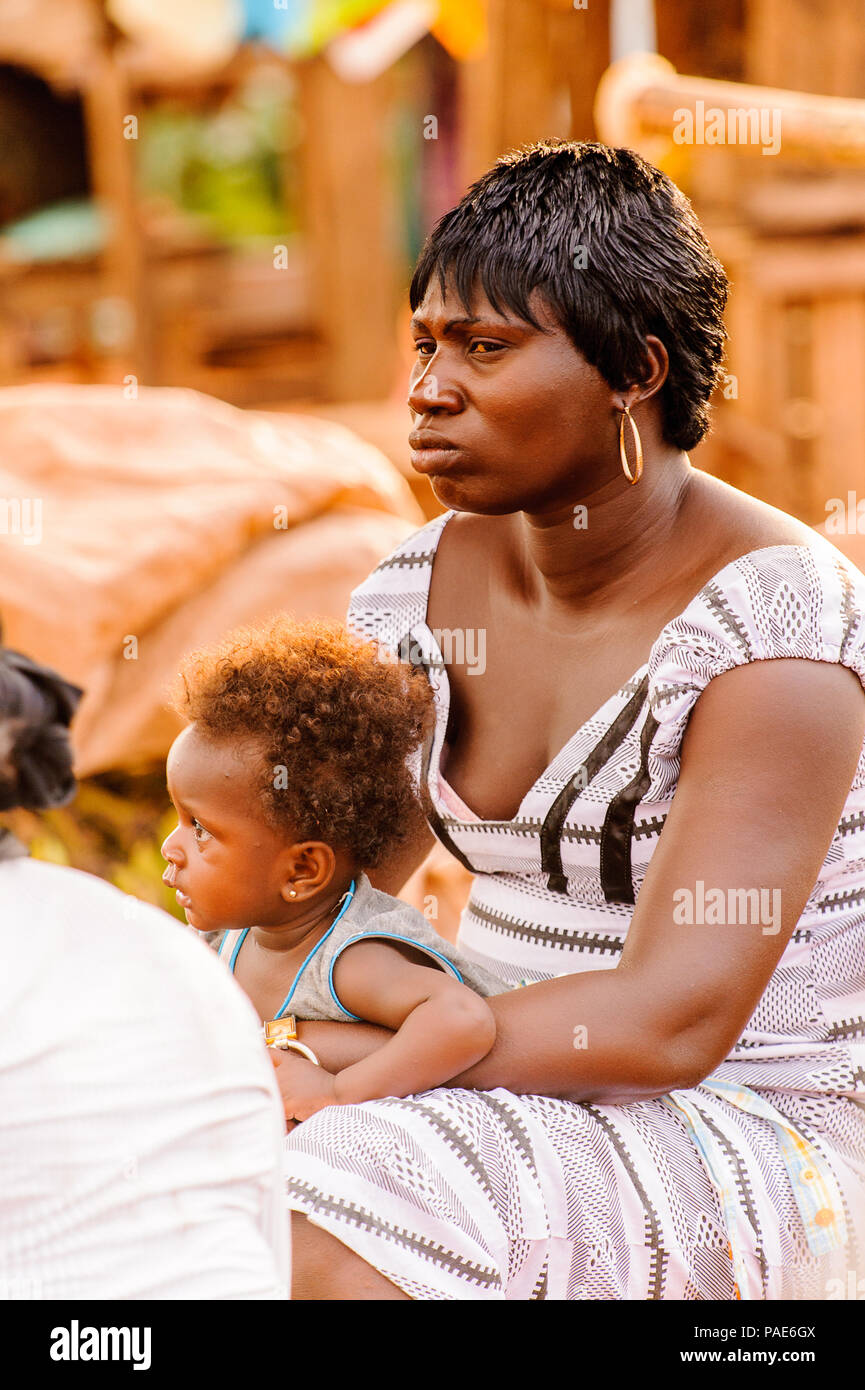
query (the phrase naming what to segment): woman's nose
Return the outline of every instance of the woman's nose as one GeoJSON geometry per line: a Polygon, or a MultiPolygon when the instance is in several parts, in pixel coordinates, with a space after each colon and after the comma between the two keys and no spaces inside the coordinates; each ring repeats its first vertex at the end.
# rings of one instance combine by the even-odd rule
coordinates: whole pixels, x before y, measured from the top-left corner
{"type": "Polygon", "coordinates": [[[161,853],[164,859],[172,863],[178,863],[182,857],[179,847],[178,840],[179,824],[175,828],[166,838],[161,847],[161,853]]]}
{"type": "Polygon", "coordinates": [[[422,415],[436,409],[446,410],[452,412],[460,408],[461,399],[459,391],[451,379],[446,379],[440,369],[437,373],[434,366],[434,358],[431,358],[420,373],[411,381],[407,402],[411,410],[416,414],[422,415]]]}

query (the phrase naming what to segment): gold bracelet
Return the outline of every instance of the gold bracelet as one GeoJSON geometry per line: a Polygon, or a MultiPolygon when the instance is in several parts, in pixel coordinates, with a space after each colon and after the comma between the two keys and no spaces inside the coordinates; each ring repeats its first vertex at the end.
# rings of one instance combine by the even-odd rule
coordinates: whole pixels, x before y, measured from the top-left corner
{"type": "Polygon", "coordinates": [[[281,1050],[292,1050],[299,1053],[316,1065],[320,1066],[319,1060],[312,1049],[298,1040],[286,1040],[279,1044],[274,1044],[281,1050]]]}
{"type": "Polygon", "coordinates": [[[292,1050],[298,1052],[316,1065],[321,1065],[313,1050],[298,1040],[297,1034],[297,1022],[292,1014],[285,1017],[265,1022],[263,1028],[264,1039],[267,1046],[281,1050],[292,1050]]]}

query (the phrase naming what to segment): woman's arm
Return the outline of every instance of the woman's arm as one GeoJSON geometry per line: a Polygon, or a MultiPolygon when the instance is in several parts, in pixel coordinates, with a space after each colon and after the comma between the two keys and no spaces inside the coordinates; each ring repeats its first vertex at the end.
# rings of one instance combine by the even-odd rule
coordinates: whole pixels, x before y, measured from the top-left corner
{"type": "MultiPolygon", "coordinates": [[[[623,955],[616,969],[586,972],[537,984],[488,1000],[496,1019],[496,1042],[487,1056],[448,1084],[480,1089],[502,1086],[515,1092],[618,1104],[697,1084],[724,1059],[748,1022],[798,921],[831,842],[855,772],[865,730],[865,695],[855,674],[839,664],[784,658],[749,663],[715,677],[697,701],[682,745],[679,785],[638,897],[623,955]],[[714,924],[682,921],[688,893],[698,894],[702,891],[752,890],[763,890],[761,920],[714,924]]],[[[314,1029],[346,1030],[350,1025],[302,1025],[301,1037],[315,1048],[314,1029]]],[[[357,1036],[351,1045],[358,1050],[379,1046],[381,1035],[357,1036]]]]}
{"type": "Polygon", "coordinates": [[[290,1069],[291,1089],[282,1090],[287,1117],[303,1120],[326,1105],[359,1103],[377,1098],[415,1094],[442,1084],[487,1054],[495,1039],[495,1020],[485,1000],[442,970],[413,960],[397,946],[373,939],[350,946],[337,960],[333,975],[336,992],[347,1010],[396,1030],[381,1048],[335,1073],[302,1059],[290,1069]]]}
{"type": "Polygon", "coordinates": [[[642,885],[618,967],[549,981],[491,1000],[497,1023],[497,1043],[488,1057],[449,1084],[484,1089],[494,1087],[602,1103],[622,1103],[697,1084],[723,1061],[747,1024],[798,921],[826,855],[853,780],[865,730],[865,694],[855,673],[838,664],[775,658],[748,664],[717,676],[698,699],[682,744],[680,777],[672,805],[642,885]],[[725,903],[736,902],[737,923],[685,921],[689,894],[705,894],[721,888],[725,903]],[[741,896],[731,900],[727,890],[757,890],[761,921],[752,921],[741,896]]]}

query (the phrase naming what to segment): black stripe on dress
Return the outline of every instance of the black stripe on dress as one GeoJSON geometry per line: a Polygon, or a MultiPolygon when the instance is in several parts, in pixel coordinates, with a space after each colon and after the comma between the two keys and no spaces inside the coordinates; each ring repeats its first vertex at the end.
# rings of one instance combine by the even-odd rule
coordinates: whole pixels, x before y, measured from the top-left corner
{"type": "MultiPolygon", "coordinates": [[[[475,868],[455,843],[445,826],[436,808],[429,790],[429,773],[433,746],[436,738],[438,723],[437,718],[427,737],[424,745],[419,779],[423,810],[431,829],[439,840],[449,851],[470,873],[475,874],[475,868]]],[[[422,657],[413,663],[423,669],[429,682],[430,678],[430,663],[422,657]]]]}
{"type": "Polygon", "coordinates": [[[651,781],[647,765],[648,754],[658,723],[650,711],[641,731],[641,759],[639,771],[632,780],[613,797],[609,804],[602,831],[600,847],[600,878],[606,902],[611,903],[635,904],[631,864],[631,849],[636,806],[645,794],[651,781]]]}
{"type": "Polygon", "coordinates": [[[563,872],[561,842],[563,826],[573,804],[588,784],[606,763],[634,726],[645,700],[648,688],[648,675],[644,675],[631,698],[574,775],[565,785],[554,800],[546,816],[541,832],[541,871],[548,874],[548,889],[563,893],[567,891],[567,877],[563,872]]]}

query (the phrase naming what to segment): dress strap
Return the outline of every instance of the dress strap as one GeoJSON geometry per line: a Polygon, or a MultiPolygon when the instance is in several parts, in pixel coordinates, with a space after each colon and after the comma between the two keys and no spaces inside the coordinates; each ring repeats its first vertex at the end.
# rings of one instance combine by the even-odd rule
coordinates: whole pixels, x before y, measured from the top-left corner
{"type": "Polygon", "coordinates": [[[229,937],[234,938],[230,955],[228,961],[228,966],[229,970],[233,975],[235,968],[235,962],[240,949],[245,939],[249,929],[248,928],[235,932],[230,932],[226,933],[220,946],[218,954],[222,956],[224,948],[229,941],[229,937]]]}
{"type": "MultiPolygon", "coordinates": [[[[291,1002],[305,968],[332,934],[338,923],[350,906],[356,890],[356,880],[352,879],[348,890],[342,895],[340,908],[330,927],[309,952],[297,971],[291,987],[276,1015],[274,1021],[284,1016],[291,1002]]],[[[221,956],[231,936],[237,935],[228,962],[229,973],[234,974],[236,959],[249,931],[248,927],[236,933],[229,931],[223,937],[217,954],[221,956]]]]}
{"type": "Polygon", "coordinates": [[[349,888],[343,896],[341,907],[330,927],[311,950],[298,969],[291,987],[280,1008],[276,1014],[275,1019],[283,1017],[291,1002],[306,967],[331,936],[340,920],[350,906],[356,890],[356,882],[353,878],[349,888]]]}
{"type": "Polygon", "coordinates": [[[636,807],[648,789],[652,778],[648,770],[648,755],[658,722],[650,711],[641,731],[641,758],[639,770],[633,779],[615,795],[608,806],[600,841],[600,879],[606,901],[633,905],[635,901],[631,865],[631,851],[636,807]]]}
{"type": "MultiPolygon", "coordinates": [[[[432,830],[438,839],[448,850],[470,873],[475,874],[475,869],[464,853],[460,850],[447,830],[429,793],[428,784],[432,752],[437,732],[437,720],[428,732],[423,745],[421,767],[419,780],[424,812],[432,830]]],[[[424,672],[429,682],[431,665],[427,659],[421,658],[415,664],[424,672]]],[[[410,633],[402,641],[410,641],[410,633]]]]}
{"type": "MultiPolygon", "coordinates": [[[[633,695],[573,776],[556,797],[545,818],[541,832],[541,870],[548,874],[548,888],[552,891],[563,893],[567,892],[567,877],[563,872],[561,840],[564,823],[576,799],[612,756],[617,747],[622,743],[636,722],[648,692],[648,675],[644,675],[633,695]]],[[[630,837],[627,841],[628,871],[630,867],[630,837]]],[[[620,865],[616,863],[616,872],[621,873],[620,865]]],[[[608,856],[614,847],[611,840],[608,856]]]]}

